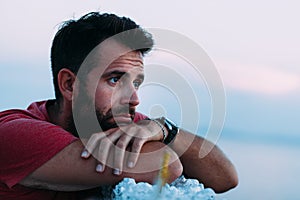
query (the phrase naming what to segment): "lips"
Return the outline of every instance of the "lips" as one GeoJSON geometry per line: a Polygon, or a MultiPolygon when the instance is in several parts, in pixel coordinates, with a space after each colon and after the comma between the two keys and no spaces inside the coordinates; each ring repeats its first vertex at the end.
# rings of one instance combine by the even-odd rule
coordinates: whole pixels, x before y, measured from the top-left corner
{"type": "Polygon", "coordinates": [[[132,123],[132,116],[129,114],[117,114],[119,115],[114,115],[113,117],[114,121],[118,124],[127,124],[132,123]]]}

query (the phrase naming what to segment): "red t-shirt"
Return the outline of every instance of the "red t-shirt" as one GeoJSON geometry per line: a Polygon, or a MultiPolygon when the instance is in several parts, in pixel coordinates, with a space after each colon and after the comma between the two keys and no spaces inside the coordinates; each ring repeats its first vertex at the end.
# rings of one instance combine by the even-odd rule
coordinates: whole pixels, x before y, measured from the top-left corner
{"type": "MultiPolygon", "coordinates": [[[[28,188],[18,184],[20,181],[48,161],[55,155],[71,143],[78,139],[61,127],[50,123],[50,122],[46,108],[46,101],[33,103],[25,110],[17,110],[17,109],[0,112],[0,199],[36,200],[69,199],[76,199],[76,192],[61,192],[46,190],[28,188]]],[[[147,117],[139,113],[136,113],[135,122],[147,117]]]]}

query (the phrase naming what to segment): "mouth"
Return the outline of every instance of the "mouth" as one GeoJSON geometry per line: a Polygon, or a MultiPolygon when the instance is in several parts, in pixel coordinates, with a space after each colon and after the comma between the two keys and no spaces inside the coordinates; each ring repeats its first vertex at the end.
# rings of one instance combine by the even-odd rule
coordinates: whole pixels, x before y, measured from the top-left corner
{"type": "Polygon", "coordinates": [[[116,124],[117,123],[119,125],[123,125],[124,123],[124,125],[132,123],[133,119],[132,121],[132,115],[130,114],[117,114],[119,115],[114,115],[113,118],[116,124]]]}

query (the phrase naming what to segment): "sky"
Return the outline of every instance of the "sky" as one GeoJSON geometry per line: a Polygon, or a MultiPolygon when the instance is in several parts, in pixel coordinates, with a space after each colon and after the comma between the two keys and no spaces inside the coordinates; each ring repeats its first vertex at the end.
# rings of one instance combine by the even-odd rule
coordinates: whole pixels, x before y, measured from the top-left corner
{"type": "MultiPolygon", "coordinates": [[[[226,0],[172,1],[168,0],[160,1],[114,0],[106,1],[84,0],[62,1],[54,0],[45,2],[34,0],[25,1],[7,0],[0,0],[0,28],[0,89],[1,93],[0,110],[11,108],[26,108],[31,102],[54,97],[50,67],[49,56],[51,42],[59,24],[63,21],[72,18],[77,18],[90,11],[110,12],[129,17],[145,28],[156,28],[173,31],[181,34],[198,44],[212,61],[221,78],[226,96],[226,114],[221,139],[221,145],[224,140],[230,143],[224,142],[224,148],[231,152],[230,142],[235,142],[233,147],[242,148],[240,143],[244,142],[257,145],[272,144],[279,144],[289,148],[300,147],[300,127],[299,123],[300,115],[300,30],[299,23],[300,15],[299,11],[300,3],[296,0],[256,0],[250,1],[226,0]]],[[[201,78],[190,75],[191,66],[180,59],[170,58],[168,54],[161,63],[186,72],[185,81],[191,84],[196,94],[196,99],[199,104],[200,120],[200,127],[204,128],[208,126],[213,108],[210,97],[211,93],[205,87],[205,81],[201,78]]],[[[142,98],[141,110],[152,114],[164,112],[180,123],[180,109],[176,110],[176,98],[171,94],[166,93],[166,99],[171,98],[173,103],[161,99],[159,103],[155,104],[157,98],[142,98]]],[[[232,156],[241,164],[240,156],[233,151],[232,156]]],[[[145,86],[141,94],[149,92],[145,86]]],[[[266,150],[266,156],[270,154],[272,150],[266,150]]]]}

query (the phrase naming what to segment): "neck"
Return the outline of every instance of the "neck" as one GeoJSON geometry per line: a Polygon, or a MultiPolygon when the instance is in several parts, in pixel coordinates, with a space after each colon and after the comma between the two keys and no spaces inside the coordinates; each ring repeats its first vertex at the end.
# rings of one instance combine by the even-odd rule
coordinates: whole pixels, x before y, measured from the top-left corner
{"type": "Polygon", "coordinates": [[[54,102],[49,103],[47,106],[47,110],[50,120],[50,122],[56,125],[60,126],[67,131],[72,133],[72,134],[76,136],[77,135],[76,131],[77,130],[71,127],[75,127],[71,125],[74,124],[73,121],[71,108],[70,104],[63,101],[64,100],[60,101],[54,100],[54,102]]]}

